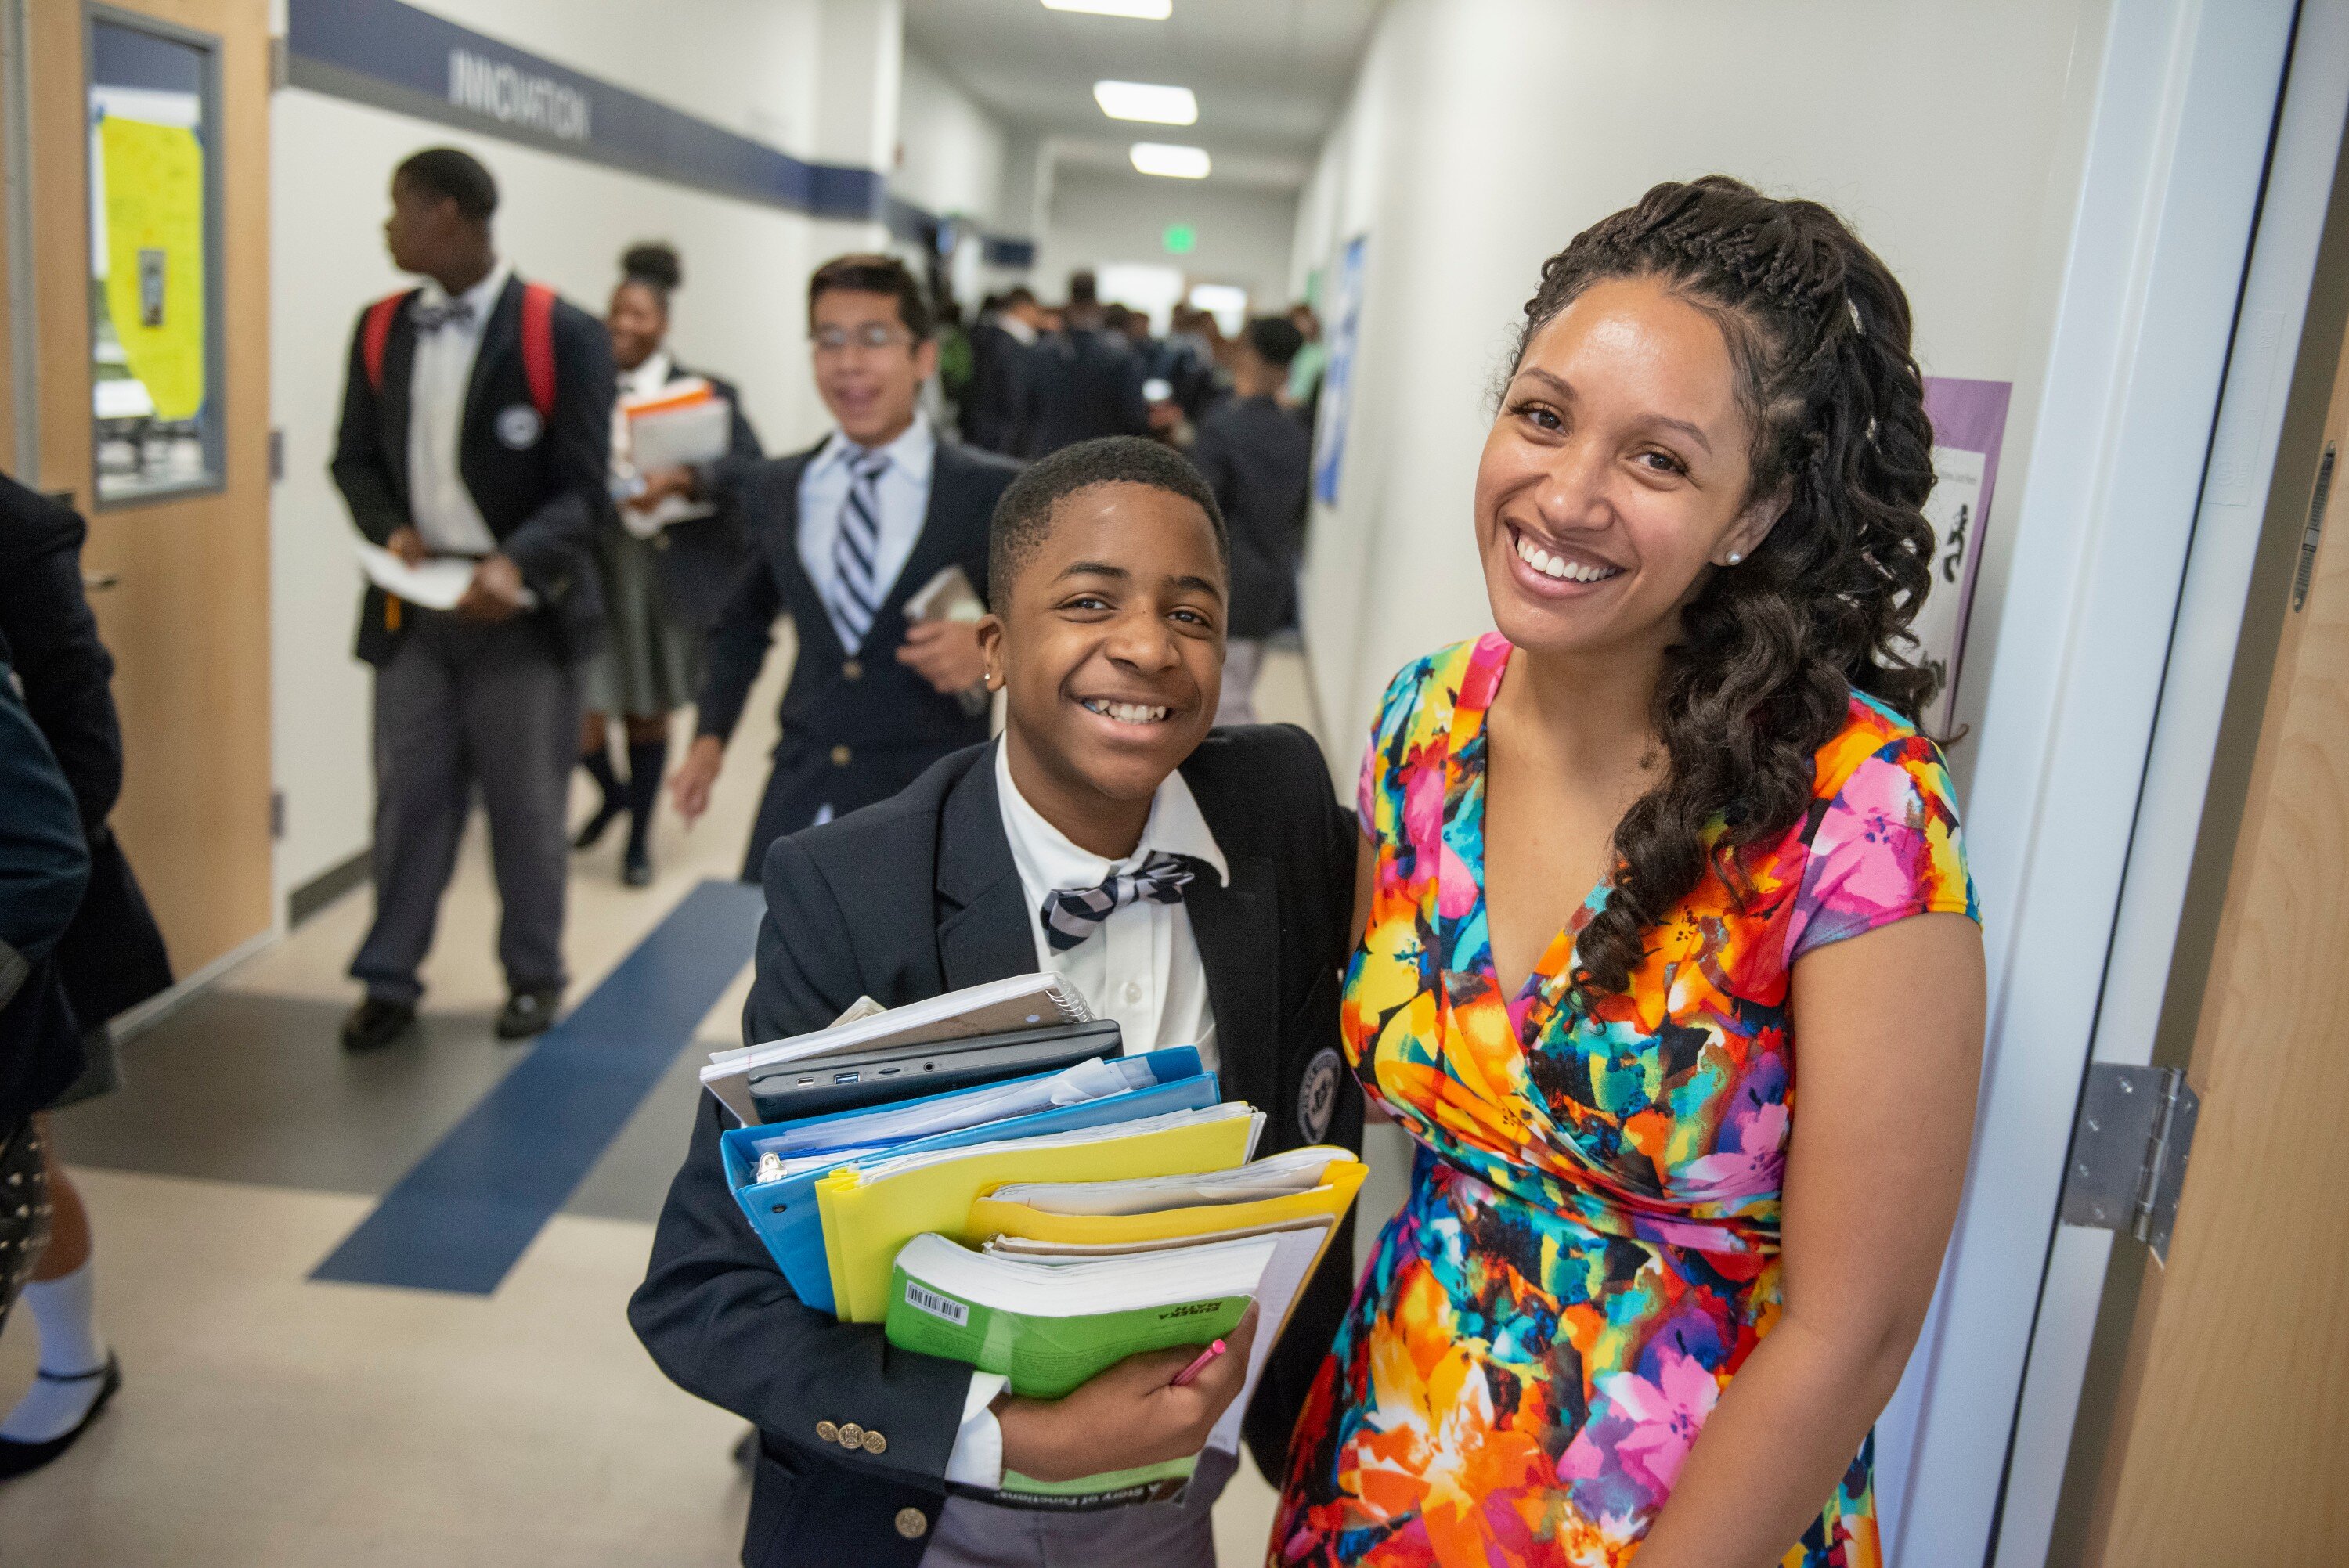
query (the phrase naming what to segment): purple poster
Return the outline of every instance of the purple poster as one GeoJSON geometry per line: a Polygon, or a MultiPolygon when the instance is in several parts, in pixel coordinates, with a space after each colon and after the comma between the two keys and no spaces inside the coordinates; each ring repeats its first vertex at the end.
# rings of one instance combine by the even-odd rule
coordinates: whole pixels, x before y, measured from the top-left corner
{"type": "Polygon", "coordinates": [[[1931,589],[1910,628],[1922,660],[1940,672],[1943,688],[1923,717],[1929,733],[1948,734],[1951,727],[1967,626],[1977,578],[2012,388],[2012,383],[1927,377],[1924,402],[1934,430],[1933,461],[1937,481],[1923,511],[1935,533],[1931,589]]]}

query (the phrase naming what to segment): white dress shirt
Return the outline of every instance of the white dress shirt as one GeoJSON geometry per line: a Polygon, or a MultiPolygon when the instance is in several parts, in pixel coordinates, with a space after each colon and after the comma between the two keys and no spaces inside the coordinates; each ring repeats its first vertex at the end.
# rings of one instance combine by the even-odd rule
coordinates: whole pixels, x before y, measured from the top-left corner
{"type": "MultiPolygon", "coordinates": [[[[471,376],[485,323],[512,272],[500,260],[482,280],[459,297],[472,308],[470,321],[453,321],[417,333],[409,381],[410,406],[408,447],[409,517],[430,553],[480,557],[493,553],[499,546],[463,480],[460,464],[461,433],[471,376]]],[[[438,309],[450,304],[450,297],[437,282],[427,281],[412,308],[438,309]]]]}
{"type": "Polygon", "coordinates": [[[1185,904],[1134,900],[1114,910],[1088,939],[1061,953],[1050,949],[1042,921],[1042,905],[1052,891],[1096,888],[1114,874],[1135,872],[1156,852],[1182,855],[1207,863],[1219,883],[1228,880],[1228,866],[1180,772],[1170,773],[1158,789],[1139,842],[1132,854],[1112,861],[1073,843],[1022,798],[1012,779],[1006,747],[999,741],[994,760],[1001,819],[1022,885],[1040,969],[1068,977],[1100,1016],[1119,1023],[1125,1052],[1134,1055],[1173,1045],[1197,1045],[1203,1068],[1213,1072],[1218,1066],[1205,974],[1185,904]]]}
{"type": "MultiPolygon", "coordinates": [[[[1001,820],[1022,885],[1040,968],[1069,978],[1100,1015],[1119,1022],[1125,1052],[1138,1053],[1174,1045],[1196,1044],[1204,1068],[1216,1070],[1215,1025],[1203,965],[1185,906],[1136,900],[1115,909],[1087,939],[1063,953],[1050,950],[1042,921],[1042,904],[1050,892],[1098,887],[1113,874],[1136,871],[1155,852],[1174,853],[1206,862],[1219,882],[1228,882],[1228,865],[1178,770],[1161,783],[1135,851],[1116,861],[1086,851],[1041,816],[1019,793],[1010,773],[1006,746],[997,742],[994,760],[1001,820]]],[[[963,1417],[946,1471],[947,1480],[984,1488],[1000,1487],[1003,1468],[1001,1428],[989,1405],[1007,1385],[1002,1376],[976,1371],[968,1387],[963,1417]]]]}
{"type": "MultiPolygon", "coordinates": [[[[895,440],[877,449],[890,459],[876,485],[880,511],[873,579],[882,601],[885,601],[917,542],[926,516],[936,448],[936,433],[926,415],[917,410],[912,423],[895,440]]],[[[853,481],[852,461],[860,450],[836,429],[808,462],[799,481],[799,556],[821,599],[829,603],[837,574],[833,556],[843,511],[853,481]]]]}

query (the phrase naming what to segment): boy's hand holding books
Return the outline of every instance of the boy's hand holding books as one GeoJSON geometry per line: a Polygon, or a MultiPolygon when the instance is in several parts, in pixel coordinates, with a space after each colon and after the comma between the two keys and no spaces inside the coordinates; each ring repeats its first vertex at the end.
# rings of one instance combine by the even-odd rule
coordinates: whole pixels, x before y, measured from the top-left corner
{"type": "Polygon", "coordinates": [[[1222,1336],[1226,1348],[1185,1385],[1174,1380],[1197,1358],[1197,1346],[1144,1353],[1124,1358],[1058,1400],[1025,1398],[1004,1393],[991,1406],[1001,1426],[1004,1468],[1039,1480],[1059,1482],[1195,1456],[1246,1382],[1259,1314],[1251,1305],[1235,1329],[1222,1336]]]}

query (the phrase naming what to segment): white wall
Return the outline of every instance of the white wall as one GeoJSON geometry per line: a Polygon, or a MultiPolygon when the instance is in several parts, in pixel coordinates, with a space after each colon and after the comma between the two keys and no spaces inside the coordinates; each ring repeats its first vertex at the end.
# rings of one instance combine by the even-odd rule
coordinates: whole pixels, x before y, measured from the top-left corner
{"type": "MultiPolygon", "coordinates": [[[[909,51],[904,55],[896,150],[897,164],[889,184],[895,195],[935,214],[971,216],[990,232],[1003,231],[1008,132],[1003,125],[927,59],[909,51]]],[[[1025,234],[1025,212],[1010,224],[1012,232],[1025,234]]]]}
{"type": "MultiPolygon", "coordinates": [[[[358,590],[347,512],[327,476],[350,332],[365,303],[409,284],[390,268],[380,240],[388,172],[401,157],[427,144],[460,145],[483,160],[501,182],[497,243],[519,269],[600,315],[622,247],[640,238],[667,238],[683,253],[687,280],[676,301],[673,343],[680,358],[737,380],[748,412],[771,449],[809,439],[823,425],[804,359],[801,289],[808,269],[828,254],[876,242],[874,225],[821,222],[295,88],[272,99],[272,419],[285,436],[285,476],[273,499],[273,718],[275,779],[287,802],[276,876],[281,895],[365,848],[370,839],[369,672],[349,655],[358,590]]],[[[804,157],[821,157],[819,46],[827,17],[852,13],[835,34],[872,33],[874,0],[668,0],[651,26],[645,7],[621,0],[473,0],[431,6],[451,19],[804,157]]],[[[831,78],[835,93],[895,91],[895,67],[869,59],[861,82],[831,78]]],[[[848,137],[870,117],[849,105],[834,131],[848,137]]]]}
{"type": "Polygon", "coordinates": [[[1070,271],[1124,262],[1176,266],[1196,280],[1237,284],[1248,288],[1254,310],[1277,309],[1287,303],[1297,200],[1292,192],[1164,179],[1108,171],[1062,163],[1052,175],[1047,225],[1040,236],[1033,284],[1048,298],[1060,298],[1070,271]],[[1163,242],[1165,228],[1175,222],[1189,223],[1197,232],[1197,249],[1185,257],[1166,256],[1163,242]]]}
{"type": "MultiPolygon", "coordinates": [[[[1864,0],[1817,0],[1792,25],[1783,9],[1711,0],[1658,8],[1627,0],[1397,0],[1381,21],[1348,108],[1299,202],[1293,286],[1355,234],[1370,233],[1361,365],[1338,511],[1315,521],[1304,609],[1320,696],[1336,736],[1360,735],[1382,683],[1407,658],[1490,624],[1466,508],[1492,386],[1543,257],[1657,181],[1718,170],[1837,207],[1904,281],[1917,313],[1919,355],[1929,373],[2016,383],[1971,648],[1992,645],[2013,500],[2019,493],[2078,160],[2104,0],[1983,0],[1962,6],[1885,6],[1864,0]]],[[[1987,671],[1981,657],[1968,664],[1960,718],[1974,717],[1987,671]]]]}

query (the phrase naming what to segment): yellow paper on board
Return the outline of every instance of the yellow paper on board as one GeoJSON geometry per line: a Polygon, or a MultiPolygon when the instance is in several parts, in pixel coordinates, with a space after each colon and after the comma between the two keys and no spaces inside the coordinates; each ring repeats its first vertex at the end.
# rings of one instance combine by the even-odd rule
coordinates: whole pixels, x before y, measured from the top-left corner
{"type": "Polygon", "coordinates": [[[204,167],[202,148],[194,130],[106,115],[98,124],[108,239],[107,306],[131,372],[147,388],[160,419],[171,422],[195,417],[205,398],[204,167]],[[153,277],[160,258],[160,279],[153,277]]]}

